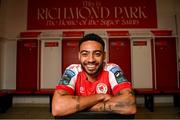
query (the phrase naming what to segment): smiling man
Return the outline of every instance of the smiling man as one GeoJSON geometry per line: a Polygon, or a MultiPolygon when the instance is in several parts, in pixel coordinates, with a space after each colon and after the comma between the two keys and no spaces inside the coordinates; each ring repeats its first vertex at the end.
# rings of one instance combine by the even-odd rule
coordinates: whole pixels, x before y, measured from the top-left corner
{"type": "Polygon", "coordinates": [[[106,63],[104,62],[106,55],[104,50],[105,44],[101,37],[95,34],[88,34],[82,38],[79,43],[79,53],[78,53],[80,64],[73,64],[66,68],[66,69],[56,88],[53,98],[52,105],[52,112],[53,116],[63,116],[71,114],[80,111],[89,109],[91,111],[104,111],[111,112],[119,114],[131,115],[136,113],[136,108],[135,97],[132,89],[131,84],[124,76],[122,71],[118,65],[110,63],[106,63]]]}

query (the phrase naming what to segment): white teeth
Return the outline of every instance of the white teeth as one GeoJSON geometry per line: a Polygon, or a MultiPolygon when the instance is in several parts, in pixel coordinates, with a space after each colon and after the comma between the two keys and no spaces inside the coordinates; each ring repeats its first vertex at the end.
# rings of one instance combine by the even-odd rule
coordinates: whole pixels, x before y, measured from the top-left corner
{"type": "Polygon", "coordinates": [[[90,69],[95,69],[96,66],[94,65],[87,65],[87,68],[90,69]]]}
{"type": "Polygon", "coordinates": [[[86,65],[92,67],[96,65],[86,65]]]}
{"type": "Polygon", "coordinates": [[[87,64],[87,66],[96,66],[93,64],[87,64]]]}

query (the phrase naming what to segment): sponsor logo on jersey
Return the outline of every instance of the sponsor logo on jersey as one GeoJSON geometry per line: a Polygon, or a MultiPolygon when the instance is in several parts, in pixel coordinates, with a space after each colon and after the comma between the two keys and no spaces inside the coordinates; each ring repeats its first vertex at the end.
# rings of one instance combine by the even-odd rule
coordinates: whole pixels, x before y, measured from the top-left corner
{"type": "Polygon", "coordinates": [[[59,83],[59,84],[68,85],[71,79],[71,78],[75,76],[75,73],[71,70],[67,69],[61,79],[59,83]]]}
{"type": "Polygon", "coordinates": [[[117,67],[113,67],[110,71],[113,73],[114,73],[115,78],[117,82],[118,83],[127,82],[127,81],[119,67],[115,66],[117,67]]]}
{"type": "Polygon", "coordinates": [[[107,93],[107,91],[108,89],[106,84],[104,83],[98,83],[96,87],[96,92],[99,93],[105,93],[103,94],[107,93]]]}

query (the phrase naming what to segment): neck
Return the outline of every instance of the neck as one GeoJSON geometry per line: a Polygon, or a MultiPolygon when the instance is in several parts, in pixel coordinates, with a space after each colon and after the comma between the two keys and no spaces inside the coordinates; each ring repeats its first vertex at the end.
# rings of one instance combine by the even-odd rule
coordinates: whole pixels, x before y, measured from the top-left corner
{"type": "Polygon", "coordinates": [[[98,72],[93,75],[90,75],[86,73],[87,79],[87,80],[91,82],[95,82],[97,80],[98,76],[101,72],[102,70],[102,66],[98,71],[98,72]]]}
{"type": "Polygon", "coordinates": [[[97,76],[94,76],[86,74],[87,78],[87,80],[91,82],[95,82],[97,80],[97,76]]]}

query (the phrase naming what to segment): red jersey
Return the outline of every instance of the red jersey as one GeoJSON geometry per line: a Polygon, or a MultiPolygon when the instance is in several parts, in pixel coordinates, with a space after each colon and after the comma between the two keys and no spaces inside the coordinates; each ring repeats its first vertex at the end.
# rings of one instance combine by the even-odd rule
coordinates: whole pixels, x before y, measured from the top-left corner
{"type": "Polygon", "coordinates": [[[79,96],[86,96],[94,94],[102,93],[107,94],[112,94],[114,95],[120,91],[125,88],[131,88],[131,84],[124,76],[122,71],[118,65],[114,64],[105,64],[102,71],[98,74],[97,79],[95,82],[92,82],[88,81],[84,70],[82,69],[80,64],[73,64],[66,68],[66,69],[62,77],[59,82],[59,83],[56,87],[56,89],[61,89],[65,90],[71,94],[73,94],[79,96]]]}

